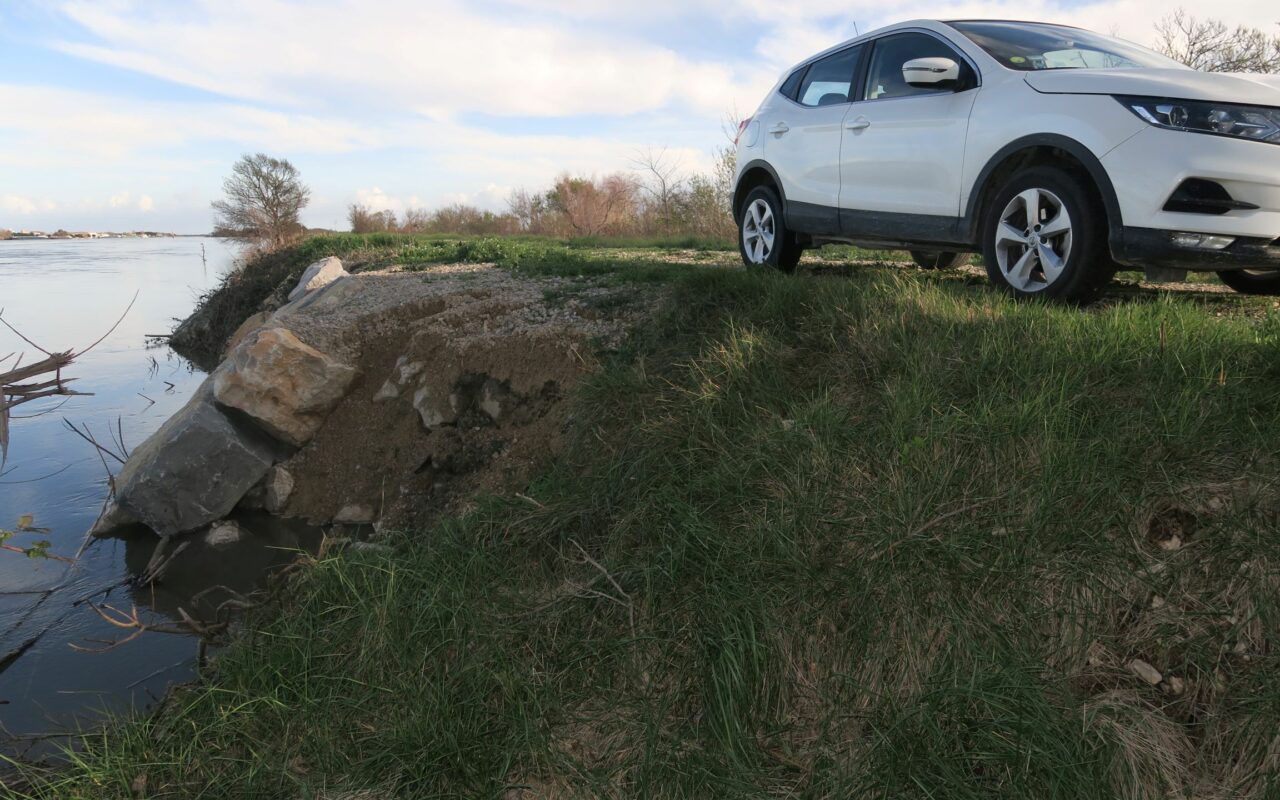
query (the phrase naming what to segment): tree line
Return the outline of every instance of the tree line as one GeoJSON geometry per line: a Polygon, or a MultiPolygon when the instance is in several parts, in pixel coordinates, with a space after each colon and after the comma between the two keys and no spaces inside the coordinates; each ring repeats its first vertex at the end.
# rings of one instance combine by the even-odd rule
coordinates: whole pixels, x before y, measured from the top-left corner
{"type": "Polygon", "coordinates": [[[649,151],[637,156],[631,172],[616,172],[596,178],[561,174],[546,191],[515,190],[508,198],[506,211],[488,211],[464,204],[453,204],[432,210],[410,208],[398,216],[391,210],[375,210],[361,204],[349,205],[348,218],[352,232],[455,233],[485,235],[529,234],[562,237],[655,237],[692,236],[713,238],[733,235],[734,225],[729,204],[735,165],[735,152],[727,146],[718,150],[710,173],[684,174],[665,151],[649,151]]]}

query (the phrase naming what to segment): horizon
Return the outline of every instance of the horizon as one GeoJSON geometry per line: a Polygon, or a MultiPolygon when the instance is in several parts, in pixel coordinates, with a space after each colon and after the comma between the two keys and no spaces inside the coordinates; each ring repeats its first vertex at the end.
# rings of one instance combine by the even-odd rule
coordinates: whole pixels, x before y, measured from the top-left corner
{"type": "MultiPolygon", "coordinates": [[[[805,57],[856,35],[907,18],[1019,17],[1075,25],[1152,45],[1156,21],[1138,0],[927,3],[838,3],[833,0],[751,0],[730,12],[707,0],[626,2],[599,9],[586,0],[416,4],[392,1],[369,9],[349,0],[312,3],[199,2],[179,7],[124,0],[109,3],[1,1],[0,12],[0,103],[11,112],[0,118],[0,230],[159,231],[198,236],[213,230],[213,202],[234,161],[245,153],[263,152],[291,160],[314,195],[301,220],[307,227],[345,230],[349,204],[396,212],[461,203],[500,212],[514,189],[544,190],[559,174],[600,175],[629,170],[640,152],[665,149],[685,173],[708,171],[727,116],[747,117],[785,69],[805,57]]],[[[1271,30],[1280,15],[1260,0],[1181,3],[1191,15],[1271,30]]]]}

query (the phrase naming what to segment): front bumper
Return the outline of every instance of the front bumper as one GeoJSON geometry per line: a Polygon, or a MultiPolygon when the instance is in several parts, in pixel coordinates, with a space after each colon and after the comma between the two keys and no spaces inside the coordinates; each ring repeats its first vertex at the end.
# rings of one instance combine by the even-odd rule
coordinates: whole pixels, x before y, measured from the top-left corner
{"type": "Polygon", "coordinates": [[[1119,241],[1112,240],[1113,254],[1120,263],[1138,266],[1198,271],[1224,271],[1244,269],[1280,269],[1280,240],[1260,237],[1237,237],[1233,243],[1221,250],[1209,250],[1178,245],[1174,239],[1174,231],[1150,228],[1125,227],[1119,241]]]}
{"type": "Polygon", "coordinates": [[[1101,160],[1115,190],[1124,227],[1122,237],[1112,236],[1112,254],[1122,263],[1185,269],[1225,269],[1275,266],[1280,228],[1280,145],[1149,127],[1110,151],[1101,160]],[[1233,200],[1249,207],[1218,213],[1197,213],[1165,210],[1176,189],[1191,178],[1219,184],[1233,200]],[[1220,252],[1178,247],[1170,238],[1177,231],[1234,237],[1237,241],[1220,252]]]}

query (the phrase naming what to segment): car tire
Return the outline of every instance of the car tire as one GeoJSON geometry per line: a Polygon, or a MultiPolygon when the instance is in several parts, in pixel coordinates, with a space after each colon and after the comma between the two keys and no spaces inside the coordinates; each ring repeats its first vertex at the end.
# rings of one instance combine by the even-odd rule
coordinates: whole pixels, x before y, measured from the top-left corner
{"type": "Polygon", "coordinates": [[[775,190],[765,186],[759,186],[752,190],[744,200],[739,218],[739,250],[744,264],[750,269],[770,268],[789,273],[796,269],[803,249],[786,227],[782,204],[775,190]]]}
{"type": "Polygon", "coordinates": [[[914,263],[920,268],[929,270],[957,268],[968,263],[970,256],[966,253],[910,251],[910,255],[914,263]]]}
{"type": "Polygon", "coordinates": [[[1239,293],[1253,295],[1280,295],[1280,270],[1238,270],[1234,271],[1223,271],[1217,273],[1224,284],[1239,293]]]}
{"type": "Polygon", "coordinates": [[[1037,298],[1076,303],[1089,302],[1114,275],[1117,268],[1107,252],[1107,221],[1087,179],[1052,166],[1035,166],[1017,172],[999,189],[987,207],[981,231],[984,263],[992,284],[1019,298],[1037,298]]]}

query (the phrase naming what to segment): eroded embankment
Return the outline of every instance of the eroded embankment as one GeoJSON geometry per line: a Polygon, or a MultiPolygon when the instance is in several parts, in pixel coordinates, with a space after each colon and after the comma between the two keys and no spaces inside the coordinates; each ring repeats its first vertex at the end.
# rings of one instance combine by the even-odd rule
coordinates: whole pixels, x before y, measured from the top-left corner
{"type": "Polygon", "coordinates": [[[451,265],[410,272],[393,269],[349,275],[335,257],[309,267],[280,310],[254,314],[229,338],[223,360],[188,404],[137,450],[115,481],[115,500],[97,529],[101,534],[139,523],[165,536],[200,530],[237,510],[260,509],[317,523],[368,524],[401,528],[420,523],[477,492],[517,489],[537,465],[556,453],[571,387],[647,312],[647,305],[617,302],[617,289],[581,287],[563,279],[522,277],[489,265],[451,265]]]}

